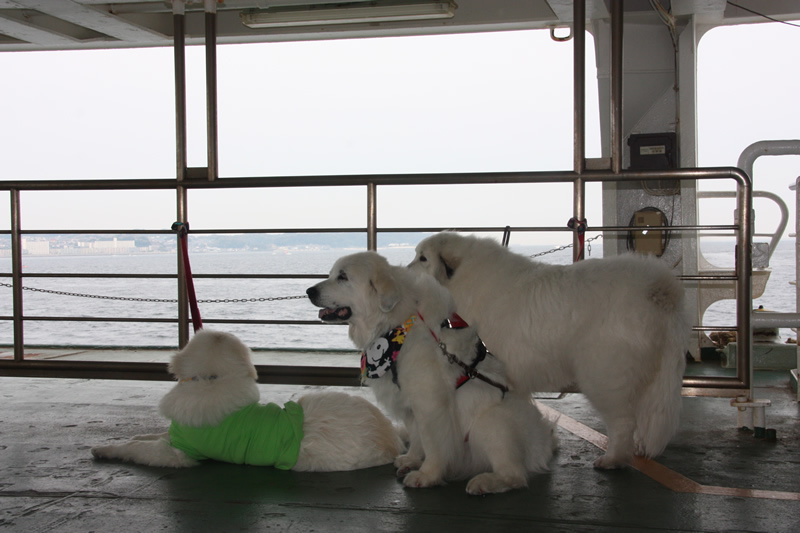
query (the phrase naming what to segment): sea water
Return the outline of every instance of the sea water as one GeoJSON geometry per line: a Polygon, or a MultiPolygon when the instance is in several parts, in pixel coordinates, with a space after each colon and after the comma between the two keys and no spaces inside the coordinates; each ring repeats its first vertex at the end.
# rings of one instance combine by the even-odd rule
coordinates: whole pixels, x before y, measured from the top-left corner
{"type": "MultiPolygon", "coordinates": [[[[149,279],[136,278],[38,277],[43,274],[64,273],[99,274],[176,274],[178,261],[174,254],[151,254],[91,256],[25,256],[23,260],[24,286],[24,344],[33,346],[176,347],[178,336],[177,324],[169,322],[177,318],[177,305],[173,302],[142,301],[142,299],[173,300],[178,297],[175,278],[149,279]],[[165,322],[132,322],[115,319],[159,319],[165,322]],[[77,321],[68,317],[87,317],[90,321],[77,321]],[[69,294],[56,294],[29,289],[56,291],[69,294]]],[[[194,282],[204,327],[232,332],[253,348],[330,349],[353,349],[345,326],[318,323],[318,309],[305,298],[305,290],[320,279],[228,279],[195,277],[194,282]],[[284,320],[314,322],[310,325],[236,324],[237,320],[265,321],[284,320]],[[269,298],[295,296],[299,299],[273,301],[269,298]]],[[[272,251],[193,253],[190,259],[194,275],[235,274],[282,274],[325,275],[338,257],[357,251],[346,249],[281,249],[272,251]]],[[[753,304],[774,311],[795,312],[794,271],[794,241],[784,241],[777,248],[771,260],[772,273],[764,295],[753,304]]],[[[12,289],[2,285],[0,292],[0,341],[2,345],[13,345],[12,306],[12,289]]],[[[704,316],[704,325],[735,326],[735,301],[729,300],[715,303],[704,316]]],[[[733,244],[717,243],[703,249],[705,257],[715,265],[732,269],[734,263],[733,244]]],[[[405,265],[414,258],[412,247],[391,247],[379,250],[392,264],[405,265]]],[[[572,251],[567,249],[537,257],[538,261],[559,264],[571,263],[572,251]]],[[[532,255],[551,249],[543,246],[513,247],[519,253],[532,255]]],[[[10,273],[10,259],[1,258],[0,272],[10,273]]],[[[783,340],[795,334],[790,330],[780,330],[783,340]]],[[[591,257],[598,257],[602,247],[594,246],[591,257]]],[[[0,283],[11,284],[10,277],[0,278],[0,283]]]]}

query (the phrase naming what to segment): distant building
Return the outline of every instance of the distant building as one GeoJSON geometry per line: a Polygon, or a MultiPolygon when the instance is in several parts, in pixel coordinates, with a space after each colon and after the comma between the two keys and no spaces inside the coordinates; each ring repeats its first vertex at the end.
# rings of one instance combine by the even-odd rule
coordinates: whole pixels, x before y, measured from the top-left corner
{"type": "Polygon", "coordinates": [[[121,251],[121,249],[131,248],[135,248],[135,240],[118,240],[117,238],[113,238],[113,240],[101,240],[95,241],[91,244],[93,248],[100,250],[117,249],[117,252],[121,251]]]}
{"type": "Polygon", "coordinates": [[[50,255],[50,242],[47,240],[29,240],[22,238],[22,246],[23,254],[32,255],[50,255]]]}

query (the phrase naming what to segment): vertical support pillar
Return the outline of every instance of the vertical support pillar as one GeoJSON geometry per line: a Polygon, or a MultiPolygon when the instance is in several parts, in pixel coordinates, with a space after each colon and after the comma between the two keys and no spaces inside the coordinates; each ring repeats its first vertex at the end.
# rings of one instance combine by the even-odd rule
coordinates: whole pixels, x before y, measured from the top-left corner
{"type": "Polygon", "coordinates": [[[753,382],[752,369],[752,329],[751,325],[752,299],[752,239],[753,223],[752,178],[743,172],[743,178],[737,185],[737,222],[738,228],[736,254],[736,265],[737,283],[736,287],[737,321],[737,378],[747,385],[751,399],[753,382]]]}
{"type": "Polygon", "coordinates": [[[623,86],[623,0],[612,0],[611,9],[611,140],[611,168],[614,173],[620,173],[622,169],[623,149],[622,139],[623,135],[623,112],[622,108],[623,86]]]}
{"type": "Polygon", "coordinates": [[[217,68],[216,45],[216,29],[217,19],[216,0],[205,0],[205,41],[206,63],[206,86],[207,108],[207,153],[208,181],[215,181],[218,176],[218,133],[217,110],[217,68]]]}
{"type": "Polygon", "coordinates": [[[377,250],[377,188],[374,182],[367,183],[367,218],[367,246],[368,250],[375,251],[377,250]]]}
{"type": "MultiPolygon", "coordinates": [[[[178,184],[176,188],[176,220],[184,224],[187,220],[187,197],[186,188],[180,184],[186,179],[187,165],[186,75],[185,54],[185,2],[181,0],[173,0],[174,44],[175,111],[176,123],[176,177],[178,184]]],[[[188,301],[184,268],[180,253],[180,243],[177,243],[176,249],[177,267],[178,331],[179,348],[185,346],[189,339],[189,322],[188,301]]]]}
{"type": "MultiPolygon", "coordinates": [[[[575,0],[573,4],[573,74],[574,94],[573,98],[574,112],[574,171],[577,175],[573,183],[573,216],[576,221],[581,221],[585,219],[585,183],[581,175],[585,168],[585,0],[575,0]]],[[[573,261],[578,261],[584,259],[584,250],[577,232],[573,232],[573,261]]]]}
{"type": "Polygon", "coordinates": [[[21,230],[20,199],[20,191],[16,189],[10,189],[12,266],[12,274],[13,324],[14,350],[14,361],[20,361],[24,360],[23,296],[22,283],[22,253],[21,230]]]}
{"type": "MultiPolygon", "coordinates": [[[[794,186],[795,194],[795,277],[796,283],[800,278],[800,215],[797,214],[800,212],[800,176],[797,176],[794,186]]],[[[796,368],[791,371],[794,375],[794,379],[796,386],[796,400],[800,403],[800,344],[797,344],[796,353],[796,368]]],[[[796,284],[795,291],[795,299],[796,305],[795,312],[800,314],[800,288],[796,284]]]]}

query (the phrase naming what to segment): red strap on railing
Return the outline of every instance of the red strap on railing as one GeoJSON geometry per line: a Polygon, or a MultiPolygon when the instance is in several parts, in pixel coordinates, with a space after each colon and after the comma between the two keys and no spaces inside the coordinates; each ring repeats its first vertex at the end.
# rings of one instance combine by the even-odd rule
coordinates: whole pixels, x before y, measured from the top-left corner
{"type": "Polygon", "coordinates": [[[178,244],[181,250],[185,274],[186,286],[194,332],[202,328],[202,320],[200,314],[193,282],[188,252],[188,241],[187,237],[189,229],[188,223],[175,222],[172,226],[172,231],[177,231],[179,239],[178,244]]]}
{"type": "Polygon", "coordinates": [[[584,257],[584,250],[585,234],[587,227],[587,223],[586,218],[580,221],[573,217],[568,222],[567,226],[571,229],[577,233],[578,238],[579,248],[576,254],[575,253],[576,260],[582,260],[584,257]]]}

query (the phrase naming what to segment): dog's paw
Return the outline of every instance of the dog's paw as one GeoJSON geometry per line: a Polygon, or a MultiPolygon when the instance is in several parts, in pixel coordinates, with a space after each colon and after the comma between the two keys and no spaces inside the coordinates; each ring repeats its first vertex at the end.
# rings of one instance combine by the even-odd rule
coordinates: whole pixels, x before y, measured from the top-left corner
{"type": "Polygon", "coordinates": [[[482,473],[472,478],[468,483],[466,488],[466,492],[471,495],[482,495],[494,493],[502,493],[514,489],[527,487],[526,478],[512,478],[502,477],[494,473],[482,473]]]}
{"type": "Polygon", "coordinates": [[[92,447],[90,451],[95,458],[100,459],[111,459],[115,457],[114,452],[115,447],[110,445],[108,446],[98,446],[92,447]]]}
{"type": "Polygon", "coordinates": [[[627,466],[627,461],[614,457],[612,457],[607,454],[602,456],[595,460],[594,464],[594,468],[599,469],[610,470],[615,469],[619,469],[623,468],[627,466]]]}
{"type": "Polygon", "coordinates": [[[423,462],[406,454],[395,457],[394,465],[397,470],[397,477],[405,477],[410,472],[419,468],[423,462]]]}
{"type": "Polygon", "coordinates": [[[404,479],[403,483],[406,487],[413,488],[425,488],[444,484],[443,479],[439,476],[433,476],[418,470],[411,471],[404,479]]]}

